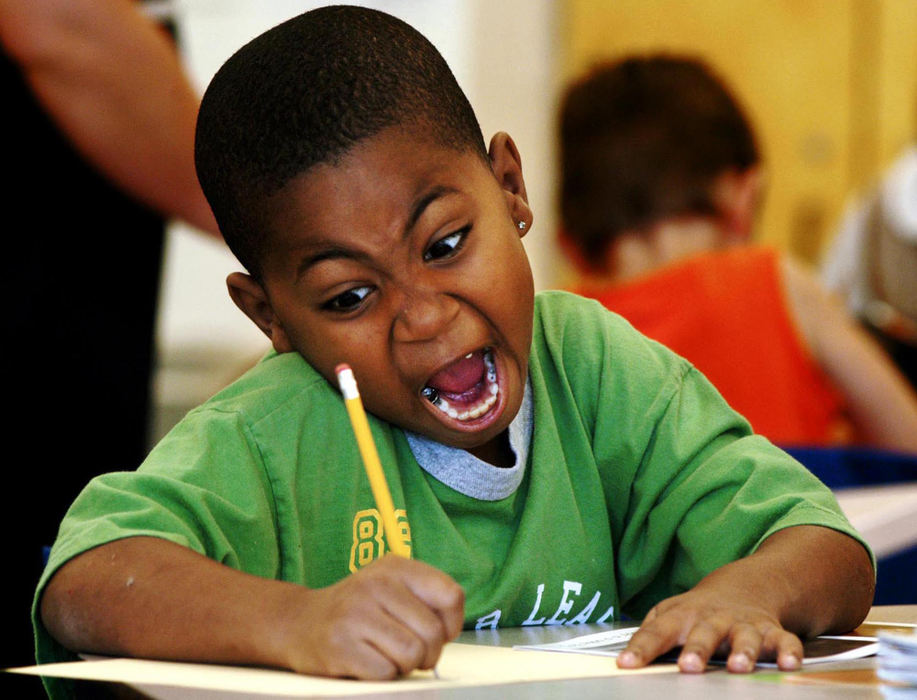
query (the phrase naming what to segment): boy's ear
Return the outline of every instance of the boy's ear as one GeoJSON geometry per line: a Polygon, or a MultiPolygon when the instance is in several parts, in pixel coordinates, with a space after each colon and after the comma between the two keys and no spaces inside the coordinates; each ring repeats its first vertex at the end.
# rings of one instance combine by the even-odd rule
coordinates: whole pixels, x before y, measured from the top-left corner
{"type": "Polygon", "coordinates": [[[269,298],[263,287],[252,276],[239,272],[229,274],[226,281],[229,294],[236,306],[258,326],[270,340],[275,350],[279,353],[291,352],[293,347],[273,309],[269,298]]]}
{"type": "Polygon", "coordinates": [[[504,191],[511,216],[519,228],[520,236],[525,235],[532,227],[533,215],[527,201],[527,195],[522,172],[521,157],[511,137],[506,132],[498,132],[491,140],[488,152],[492,170],[498,182],[504,191]],[[518,226],[523,222],[525,226],[518,226]]]}

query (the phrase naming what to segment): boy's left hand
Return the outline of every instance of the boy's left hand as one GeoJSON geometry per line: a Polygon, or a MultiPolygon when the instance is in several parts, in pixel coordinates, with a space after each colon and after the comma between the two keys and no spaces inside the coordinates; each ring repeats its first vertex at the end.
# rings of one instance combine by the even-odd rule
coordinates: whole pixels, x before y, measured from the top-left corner
{"type": "Polygon", "coordinates": [[[753,554],[725,565],[706,576],[691,590],[662,601],[649,611],[642,625],[617,660],[619,668],[642,668],[670,650],[681,647],[678,664],[682,672],[702,672],[713,654],[727,655],[727,669],[733,672],[752,672],[758,659],[775,660],[781,670],[798,670],[804,657],[800,638],[852,630],[863,620],[869,609],[874,591],[874,570],[867,550],[854,539],[838,531],[816,526],[794,526],[778,531],[766,539],[753,554]]]}
{"type": "Polygon", "coordinates": [[[727,667],[730,672],[752,672],[758,659],[776,659],[780,670],[797,670],[803,657],[802,643],[796,635],[784,629],[776,618],[758,605],[737,600],[735,592],[694,590],[663,601],[653,608],[618,659],[618,665],[623,668],[635,668],[643,666],[676,647],[682,647],[677,661],[682,672],[702,672],[713,654],[728,652],[727,667]]]}

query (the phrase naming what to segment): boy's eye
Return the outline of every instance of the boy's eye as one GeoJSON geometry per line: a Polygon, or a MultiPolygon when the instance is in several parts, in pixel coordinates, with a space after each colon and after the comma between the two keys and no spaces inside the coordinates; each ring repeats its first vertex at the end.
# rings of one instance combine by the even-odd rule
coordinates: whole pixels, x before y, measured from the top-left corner
{"type": "Polygon", "coordinates": [[[372,287],[365,286],[350,289],[334,297],[323,304],[322,309],[334,312],[343,313],[356,310],[361,305],[364,300],[372,291],[372,287]]]}
{"type": "Polygon", "coordinates": [[[451,257],[461,249],[470,230],[471,226],[469,225],[434,242],[427,250],[424,254],[424,260],[429,261],[451,257]]]}

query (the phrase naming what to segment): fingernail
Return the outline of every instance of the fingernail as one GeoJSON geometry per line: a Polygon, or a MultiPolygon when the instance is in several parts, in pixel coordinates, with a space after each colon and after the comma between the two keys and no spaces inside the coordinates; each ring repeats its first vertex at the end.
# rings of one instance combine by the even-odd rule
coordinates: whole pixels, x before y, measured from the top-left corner
{"type": "Polygon", "coordinates": [[[736,653],[731,656],[729,660],[729,665],[731,670],[739,672],[748,672],[754,667],[750,660],[749,656],[744,653],[736,653]]]}
{"type": "Polygon", "coordinates": [[[704,670],[704,665],[700,657],[696,653],[690,652],[689,653],[683,654],[679,661],[679,666],[683,671],[694,672],[699,672],[704,670]]]}
{"type": "Polygon", "coordinates": [[[618,657],[618,665],[624,667],[635,667],[638,663],[638,656],[632,651],[623,651],[618,657]]]}
{"type": "Polygon", "coordinates": [[[799,668],[801,664],[799,657],[792,653],[787,653],[782,655],[781,656],[778,665],[785,670],[794,670],[799,668]]]}

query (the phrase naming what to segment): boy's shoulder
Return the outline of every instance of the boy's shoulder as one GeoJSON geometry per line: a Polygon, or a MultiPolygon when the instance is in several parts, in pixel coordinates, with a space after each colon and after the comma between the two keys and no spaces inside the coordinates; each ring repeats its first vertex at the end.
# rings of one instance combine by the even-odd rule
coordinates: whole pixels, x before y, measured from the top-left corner
{"type": "Polygon", "coordinates": [[[551,290],[537,293],[536,298],[530,370],[545,381],[560,382],[562,386],[551,385],[549,397],[570,393],[579,400],[596,398],[601,385],[618,396],[628,395],[647,396],[660,391],[669,396],[675,392],[692,368],[687,361],[659,343],[640,333],[623,317],[609,310],[597,301],[568,292],[551,290]]]}
{"type": "Polygon", "coordinates": [[[614,331],[620,330],[626,333],[630,331],[630,324],[618,314],[610,310],[595,299],[566,290],[552,289],[537,292],[535,296],[535,314],[536,326],[548,327],[561,326],[607,325],[614,331]]]}
{"type": "Polygon", "coordinates": [[[550,290],[537,293],[535,298],[534,335],[533,349],[537,352],[541,347],[554,354],[560,354],[577,363],[595,363],[607,355],[619,358],[623,355],[637,356],[644,355],[652,356],[666,364],[674,360],[677,364],[685,362],[662,346],[636,330],[628,320],[607,308],[596,300],[563,290],[550,290]]]}
{"type": "Polygon", "coordinates": [[[247,423],[253,424],[290,407],[297,405],[303,408],[336,398],[337,394],[333,387],[296,352],[280,353],[270,350],[252,367],[238,378],[195,409],[195,413],[206,412],[235,413],[243,416],[247,423]]]}
{"type": "Polygon", "coordinates": [[[629,325],[623,318],[611,311],[595,300],[569,291],[554,289],[537,292],[535,296],[534,318],[536,331],[545,332],[549,334],[567,329],[609,324],[613,328],[619,325],[623,327],[629,325]]]}

